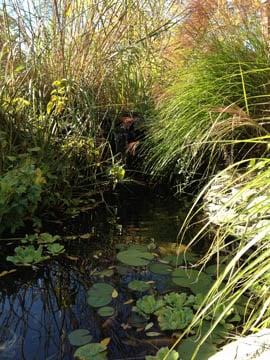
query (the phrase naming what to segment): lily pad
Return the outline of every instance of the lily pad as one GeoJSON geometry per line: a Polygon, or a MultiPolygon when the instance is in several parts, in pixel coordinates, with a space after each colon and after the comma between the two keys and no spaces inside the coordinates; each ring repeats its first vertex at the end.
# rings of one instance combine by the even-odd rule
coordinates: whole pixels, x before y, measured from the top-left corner
{"type": "Polygon", "coordinates": [[[74,346],[81,346],[90,343],[93,337],[92,336],[87,329],[79,329],[75,330],[68,335],[69,342],[74,346]]]}
{"type": "Polygon", "coordinates": [[[105,360],[107,359],[107,355],[106,351],[107,347],[105,345],[98,343],[92,343],[79,347],[74,354],[74,357],[79,359],[80,360],[105,360]]]}
{"type": "Polygon", "coordinates": [[[102,307],[109,304],[110,303],[112,299],[112,295],[114,291],[114,289],[110,284],[104,283],[95,283],[88,291],[88,297],[87,301],[90,306],[98,308],[98,307],[102,307]]]}
{"type": "Polygon", "coordinates": [[[167,264],[159,263],[151,263],[149,266],[149,270],[153,273],[161,275],[170,275],[173,270],[171,266],[167,264]]]}
{"type": "Polygon", "coordinates": [[[229,333],[229,331],[226,327],[226,325],[220,324],[219,324],[213,329],[211,321],[203,321],[198,331],[198,332],[201,338],[202,337],[206,335],[211,328],[212,330],[212,331],[207,339],[207,341],[211,341],[211,343],[216,344],[220,344],[224,342],[229,333]]]}
{"type": "Polygon", "coordinates": [[[136,280],[131,281],[128,285],[128,288],[132,290],[137,291],[143,292],[149,290],[151,286],[150,285],[150,284],[144,281],[136,280]]]}
{"type": "Polygon", "coordinates": [[[121,275],[125,275],[130,271],[132,270],[130,268],[126,266],[119,265],[117,266],[116,267],[117,272],[121,275]]]}
{"type": "Polygon", "coordinates": [[[184,252],[184,253],[169,255],[168,255],[163,258],[164,260],[169,262],[172,266],[176,267],[181,265],[187,262],[196,262],[197,258],[198,257],[194,254],[190,252],[184,252]]]}
{"type": "MultiPolygon", "coordinates": [[[[196,337],[191,337],[184,340],[183,341],[177,348],[177,350],[179,354],[181,360],[190,360],[195,350],[198,345],[198,342],[196,341],[196,337]]],[[[217,352],[217,350],[216,346],[209,342],[205,342],[200,348],[195,358],[195,360],[208,360],[210,356],[211,356],[217,352]]]]}
{"type": "Polygon", "coordinates": [[[171,350],[167,347],[162,347],[156,354],[155,356],[149,356],[149,355],[145,357],[145,360],[161,360],[165,359],[168,360],[177,360],[179,359],[179,355],[176,350],[171,350]]]}
{"type": "Polygon", "coordinates": [[[100,316],[105,317],[109,317],[114,315],[115,314],[115,310],[114,308],[109,306],[107,306],[99,308],[98,313],[100,316]]]}
{"type": "Polygon", "coordinates": [[[219,264],[219,266],[216,265],[218,264],[214,264],[209,266],[205,269],[205,271],[206,273],[212,276],[216,276],[217,275],[217,271],[218,269],[218,273],[221,274],[223,273],[226,267],[226,265],[224,264],[219,264]]]}
{"type": "Polygon", "coordinates": [[[113,269],[105,269],[105,270],[95,273],[95,275],[102,277],[111,277],[114,273],[113,269]]]}
{"type": "Polygon", "coordinates": [[[180,286],[183,287],[187,287],[191,289],[193,293],[197,294],[198,293],[204,293],[208,292],[211,287],[212,281],[210,275],[204,273],[197,270],[191,269],[186,269],[180,268],[175,270],[174,270],[172,274],[172,280],[175,284],[180,286]]]}
{"type": "Polygon", "coordinates": [[[154,256],[154,255],[149,252],[145,251],[142,251],[134,249],[130,249],[128,250],[122,251],[117,254],[117,259],[121,262],[127,265],[134,266],[145,266],[149,264],[150,260],[153,260],[154,256]]]}

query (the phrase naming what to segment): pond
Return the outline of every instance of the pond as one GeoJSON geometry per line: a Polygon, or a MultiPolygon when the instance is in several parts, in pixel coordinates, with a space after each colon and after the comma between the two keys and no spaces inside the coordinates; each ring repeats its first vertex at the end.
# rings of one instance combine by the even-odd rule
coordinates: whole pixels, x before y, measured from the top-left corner
{"type": "Polygon", "coordinates": [[[161,244],[175,242],[178,231],[186,212],[188,202],[180,203],[170,198],[159,197],[150,193],[146,190],[136,190],[126,189],[109,200],[106,207],[93,214],[85,213],[74,218],[62,225],[57,224],[57,232],[65,238],[66,252],[53,260],[31,268],[15,267],[2,260],[0,272],[11,271],[9,275],[0,277],[0,360],[43,360],[72,359],[76,348],[69,343],[68,334],[77,329],[88,329],[95,343],[105,339],[108,343],[108,358],[113,360],[120,359],[144,359],[146,354],[155,354],[160,346],[169,346],[173,340],[169,335],[158,339],[145,336],[140,327],[130,326],[130,314],[135,294],[126,287],[133,278],[155,283],[155,290],[162,292],[172,285],[166,276],[158,275],[141,268],[134,271],[125,273],[124,266],[117,268],[115,244],[135,244],[161,244]],[[117,296],[113,301],[115,316],[105,318],[98,315],[97,310],[87,304],[87,292],[95,282],[107,282],[117,289],[117,296]],[[113,276],[99,275],[101,270],[113,271],[113,276]]]}

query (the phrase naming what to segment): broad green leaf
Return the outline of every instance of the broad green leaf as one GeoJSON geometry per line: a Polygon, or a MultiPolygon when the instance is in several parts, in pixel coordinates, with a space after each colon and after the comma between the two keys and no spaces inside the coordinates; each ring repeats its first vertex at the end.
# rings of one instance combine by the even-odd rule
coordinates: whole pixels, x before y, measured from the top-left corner
{"type": "Polygon", "coordinates": [[[90,306],[95,307],[102,307],[109,304],[111,302],[114,289],[110,284],[102,283],[96,283],[87,291],[88,297],[87,301],[90,306]]]}
{"type": "Polygon", "coordinates": [[[180,268],[175,270],[174,270],[172,274],[172,280],[175,284],[180,286],[183,287],[187,287],[191,289],[193,293],[204,293],[208,292],[211,286],[212,282],[211,276],[197,270],[191,269],[186,269],[180,268]]]}
{"type": "Polygon", "coordinates": [[[109,317],[114,315],[115,314],[115,310],[114,308],[109,306],[104,306],[106,307],[102,307],[98,309],[98,314],[103,317],[109,317]]]}
{"type": "Polygon", "coordinates": [[[68,335],[68,338],[71,344],[72,345],[77,346],[81,346],[90,343],[93,337],[90,334],[88,330],[84,329],[78,329],[76,330],[75,330],[68,335]]]}
{"type": "Polygon", "coordinates": [[[115,272],[111,269],[107,269],[102,271],[101,271],[94,274],[95,275],[102,277],[111,277],[114,273],[115,272]]]}
{"type": "Polygon", "coordinates": [[[214,264],[209,266],[205,269],[205,271],[208,275],[215,276],[216,276],[218,272],[219,275],[223,273],[226,267],[226,265],[225,264],[221,264],[217,265],[218,264],[214,264]]]}
{"type": "Polygon", "coordinates": [[[177,351],[173,350],[170,351],[168,347],[163,347],[157,352],[155,356],[147,356],[146,355],[145,360],[164,360],[166,357],[166,360],[177,360],[179,359],[179,355],[177,351]]]}
{"type": "Polygon", "coordinates": [[[144,282],[146,281],[135,280],[131,281],[128,285],[128,288],[132,290],[137,291],[143,292],[149,290],[151,286],[149,285],[151,284],[144,282]]]}
{"type": "MultiPolygon", "coordinates": [[[[181,360],[190,360],[195,350],[198,345],[198,342],[196,341],[196,337],[191,337],[182,341],[178,347],[177,346],[177,350],[179,354],[181,360]]],[[[217,352],[217,350],[216,346],[208,342],[205,342],[200,348],[195,358],[197,360],[208,360],[210,356],[211,356],[217,352]]]]}
{"type": "Polygon", "coordinates": [[[150,260],[153,260],[154,256],[154,255],[149,252],[136,250],[137,249],[132,249],[128,250],[122,251],[117,254],[117,259],[121,262],[127,265],[134,266],[145,266],[149,264],[150,260]]]}
{"type": "Polygon", "coordinates": [[[171,274],[173,270],[170,265],[159,263],[151,263],[149,266],[149,270],[153,273],[161,275],[167,275],[171,274]]]}
{"type": "Polygon", "coordinates": [[[104,345],[99,343],[92,343],[79,347],[74,354],[75,358],[77,358],[80,360],[106,360],[107,358],[106,349],[108,348],[104,345]]]}

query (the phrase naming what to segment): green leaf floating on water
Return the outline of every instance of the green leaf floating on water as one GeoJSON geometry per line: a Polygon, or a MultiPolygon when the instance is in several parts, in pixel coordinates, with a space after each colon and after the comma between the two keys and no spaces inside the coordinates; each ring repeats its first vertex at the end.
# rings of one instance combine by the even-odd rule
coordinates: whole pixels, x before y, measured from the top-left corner
{"type": "Polygon", "coordinates": [[[74,346],[81,346],[90,343],[93,337],[90,334],[88,330],[84,329],[79,329],[72,331],[68,336],[69,342],[74,346]]]}
{"type": "Polygon", "coordinates": [[[180,330],[184,329],[190,324],[192,320],[194,315],[192,309],[188,307],[184,307],[181,309],[173,308],[166,306],[156,312],[158,316],[158,322],[161,329],[162,330],[180,330]]]}
{"type": "MultiPolygon", "coordinates": [[[[182,341],[180,345],[176,348],[179,354],[181,360],[190,360],[195,350],[198,345],[198,341],[196,341],[197,337],[191,337],[182,341]]],[[[216,346],[209,342],[205,342],[200,348],[195,358],[195,360],[208,360],[208,358],[217,352],[217,350],[216,346]]]]}
{"type": "Polygon", "coordinates": [[[107,358],[106,346],[99,343],[92,343],[79,347],[74,354],[74,357],[79,359],[80,360],[106,360],[107,358]]]}
{"type": "Polygon", "coordinates": [[[151,284],[144,282],[146,281],[135,280],[131,281],[128,285],[128,288],[132,290],[137,291],[143,292],[149,290],[151,286],[149,285],[151,284]]]}
{"type": "Polygon", "coordinates": [[[7,261],[11,261],[12,262],[16,265],[21,265],[28,266],[32,264],[36,264],[43,261],[48,259],[50,257],[46,256],[43,256],[42,251],[43,253],[43,247],[39,246],[37,250],[33,245],[32,245],[24,247],[20,246],[15,248],[15,255],[13,256],[9,256],[7,257],[7,261]]]}
{"type": "Polygon", "coordinates": [[[186,293],[180,293],[173,292],[169,293],[164,296],[164,301],[167,303],[165,304],[178,309],[182,309],[183,307],[189,299],[186,293]]]}
{"type": "Polygon", "coordinates": [[[174,350],[170,351],[168,347],[163,347],[157,352],[155,356],[147,356],[146,355],[145,360],[163,360],[165,357],[166,359],[167,360],[178,360],[179,358],[179,354],[174,350]]]}
{"type": "Polygon", "coordinates": [[[115,314],[115,310],[114,308],[109,306],[107,306],[99,308],[98,313],[100,316],[105,317],[109,317],[114,315],[115,314]]]}
{"type": "Polygon", "coordinates": [[[183,252],[185,253],[181,253],[178,255],[168,255],[163,258],[163,260],[168,261],[172,266],[176,267],[181,265],[187,262],[195,262],[197,258],[196,255],[190,252],[183,252]]]}
{"type": "Polygon", "coordinates": [[[213,330],[213,327],[211,321],[206,321],[204,320],[200,326],[198,330],[198,334],[201,338],[205,336],[211,328],[212,331],[206,341],[209,341],[214,344],[219,344],[223,342],[229,334],[230,331],[226,328],[226,324],[218,324],[213,330]]]}
{"type": "Polygon", "coordinates": [[[102,307],[109,304],[111,302],[112,298],[112,294],[114,290],[114,289],[110,284],[104,283],[96,283],[87,291],[88,297],[87,301],[90,306],[98,308],[98,307],[102,307]]]}
{"type": "Polygon", "coordinates": [[[133,308],[133,310],[146,318],[150,317],[148,316],[154,313],[162,307],[164,306],[164,301],[161,299],[156,299],[154,295],[147,295],[136,301],[136,307],[133,308]]]}
{"type": "Polygon", "coordinates": [[[205,270],[206,273],[212,276],[216,276],[218,274],[216,273],[221,274],[225,271],[226,265],[224,264],[219,264],[219,266],[216,265],[218,264],[215,264],[208,266],[205,270]]]}
{"type": "Polygon", "coordinates": [[[110,276],[114,275],[114,273],[113,269],[106,269],[99,272],[97,272],[93,275],[96,275],[102,277],[112,277],[110,276]]]}
{"type": "Polygon", "coordinates": [[[150,260],[153,260],[154,256],[154,255],[149,252],[135,249],[127,249],[129,250],[122,251],[117,254],[117,259],[121,262],[127,265],[134,266],[145,266],[149,264],[150,260]]]}
{"type": "Polygon", "coordinates": [[[58,243],[53,243],[55,244],[49,244],[47,245],[47,249],[50,254],[54,256],[56,256],[64,252],[65,250],[64,246],[58,243]]]}
{"type": "Polygon", "coordinates": [[[161,275],[167,275],[171,274],[173,270],[171,266],[167,264],[157,263],[151,263],[149,266],[149,270],[153,273],[161,275]]]}
{"type": "Polygon", "coordinates": [[[181,268],[174,270],[172,273],[172,280],[175,284],[180,286],[183,287],[187,287],[191,289],[193,293],[204,293],[208,292],[211,287],[212,283],[212,279],[211,279],[210,275],[204,273],[197,270],[191,269],[186,269],[181,268]]]}

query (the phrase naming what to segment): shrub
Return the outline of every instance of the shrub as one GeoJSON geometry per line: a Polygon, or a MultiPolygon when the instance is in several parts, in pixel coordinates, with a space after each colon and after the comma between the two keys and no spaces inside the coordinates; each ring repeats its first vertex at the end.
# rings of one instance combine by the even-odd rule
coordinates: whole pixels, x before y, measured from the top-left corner
{"type": "Polygon", "coordinates": [[[35,167],[35,165],[29,160],[9,171],[7,173],[0,177],[0,233],[10,230],[13,234],[16,230],[16,229],[24,225],[26,220],[31,220],[41,199],[42,188],[46,181],[40,169],[35,167]]]}

